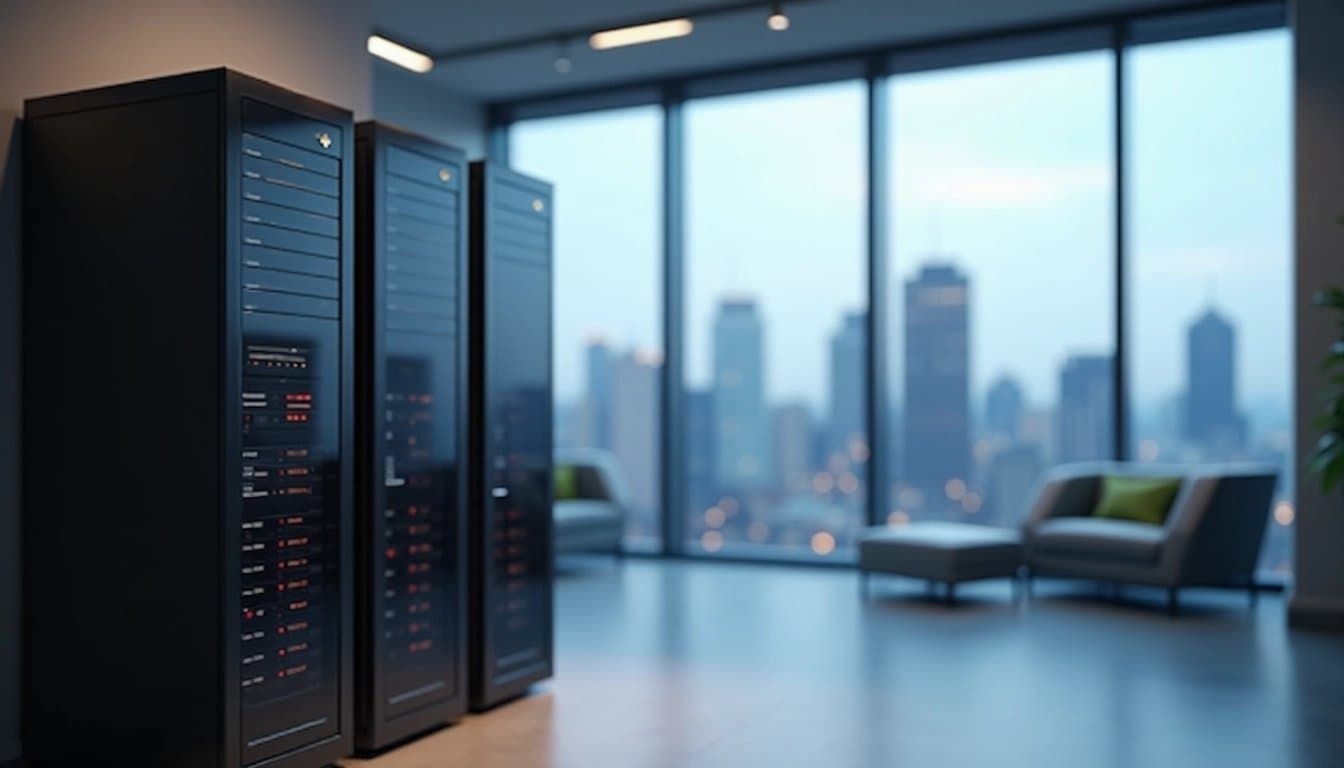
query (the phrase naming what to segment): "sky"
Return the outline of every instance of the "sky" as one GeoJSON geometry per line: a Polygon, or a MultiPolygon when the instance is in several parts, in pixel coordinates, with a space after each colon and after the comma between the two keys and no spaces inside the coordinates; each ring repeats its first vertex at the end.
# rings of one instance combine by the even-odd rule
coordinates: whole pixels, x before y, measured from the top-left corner
{"type": "MultiPolygon", "coordinates": [[[[1070,353],[1110,353],[1114,335],[1114,220],[1112,55],[1091,52],[897,76],[886,84],[890,98],[889,204],[892,389],[899,402],[902,284],[926,261],[951,262],[971,277],[972,394],[978,401],[997,375],[1012,373],[1035,406],[1054,403],[1060,366],[1070,353]]],[[[1243,399],[1287,401],[1290,377],[1291,161],[1290,33],[1274,31],[1136,47],[1126,55],[1127,302],[1131,387],[1142,405],[1177,395],[1183,384],[1185,327],[1212,302],[1234,322],[1239,334],[1238,386],[1243,399]]],[[[767,390],[773,401],[800,400],[820,411],[828,395],[828,342],[844,313],[865,306],[865,97],[862,81],[842,82],[691,101],[686,107],[687,380],[694,387],[708,382],[713,309],[723,296],[750,293],[759,299],[766,329],[767,390]]],[[[599,331],[619,347],[661,345],[661,111],[651,106],[517,123],[511,130],[512,161],[519,169],[556,182],[556,372],[558,397],[572,399],[582,391],[582,339],[599,331]]]]}

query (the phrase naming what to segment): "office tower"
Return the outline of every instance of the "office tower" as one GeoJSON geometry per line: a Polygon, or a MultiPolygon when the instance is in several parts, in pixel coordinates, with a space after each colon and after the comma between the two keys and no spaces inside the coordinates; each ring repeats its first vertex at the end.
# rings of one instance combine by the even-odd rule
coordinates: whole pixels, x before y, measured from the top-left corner
{"type": "Polygon", "coordinates": [[[1110,459],[1114,455],[1113,434],[1113,363],[1110,355],[1075,355],[1068,358],[1060,373],[1060,396],[1057,420],[1057,461],[1062,462],[1110,459]]]}
{"type": "Polygon", "coordinates": [[[723,492],[738,491],[763,487],[769,480],[769,418],[764,389],[763,328],[755,301],[749,298],[722,300],[714,323],[713,338],[713,380],[716,480],[723,492]]]}
{"type": "Polygon", "coordinates": [[[1032,502],[1035,488],[1044,465],[1040,449],[1037,445],[1018,444],[1010,446],[992,456],[989,467],[984,522],[1005,527],[1017,527],[1025,520],[1032,502]]]}
{"type": "Polygon", "coordinates": [[[24,389],[26,413],[24,447],[24,599],[24,744],[29,761],[42,764],[101,761],[109,751],[147,765],[315,767],[332,763],[352,750],[352,272],[352,126],[350,113],[222,68],[30,101],[26,104],[24,178],[24,389]]]}
{"type": "Polygon", "coordinates": [[[685,428],[684,434],[686,471],[686,505],[693,515],[703,513],[719,496],[716,474],[714,412],[713,396],[710,392],[687,389],[684,393],[682,400],[685,428]]]}
{"type": "Polygon", "coordinates": [[[1243,448],[1245,440],[1244,421],[1237,409],[1236,384],[1236,331],[1233,325],[1215,310],[1209,309],[1190,325],[1187,334],[1186,389],[1184,402],[1183,437],[1201,446],[1208,454],[1205,458],[1225,458],[1243,448]]]}
{"type": "Polygon", "coordinates": [[[365,289],[356,293],[356,496],[356,547],[359,579],[356,588],[356,748],[374,752],[461,716],[466,707],[465,476],[466,353],[465,314],[466,250],[465,157],[461,151],[377,123],[365,122],[356,127],[356,276],[365,289]]]}
{"type": "Polygon", "coordinates": [[[1003,436],[1013,440],[1017,439],[1024,401],[1021,388],[1016,379],[1005,374],[994,381],[988,392],[986,402],[986,428],[990,434],[1003,436]]]}
{"type": "Polygon", "coordinates": [[[774,483],[775,487],[792,491],[806,490],[811,484],[811,477],[815,464],[813,457],[814,438],[810,415],[806,406],[799,402],[775,407],[772,411],[772,432],[774,483]]]}
{"type": "Polygon", "coordinates": [[[648,534],[658,529],[657,514],[660,495],[660,381],[662,360],[660,352],[636,349],[617,358],[612,367],[610,404],[612,414],[611,449],[617,460],[637,525],[648,534]]]}
{"type": "Polygon", "coordinates": [[[595,335],[585,341],[586,392],[584,398],[584,407],[586,419],[586,433],[581,446],[609,450],[612,446],[613,414],[614,408],[612,402],[613,359],[611,351],[605,339],[595,335]]]}
{"type": "Polygon", "coordinates": [[[551,675],[553,654],[552,519],[552,195],[551,185],[493,164],[474,162],[470,175],[469,416],[469,628],[470,708],[482,710],[525,693],[531,684],[551,675]]]}
{"type": "Polygon", "coordinates": [[[867,314],[862,312],[845,313],[841,326],[832,337],[830,343],[830,393],[827,453],[840,453],[849,455],[852,443],[866,446],[866,429],[867,314]]]}
{"type": "Polygon", "coordinates": [[[969,471],[969,380],[968,341],[969,289],[967,278],[952,266],[927,265],[905,285],[905,396],[903,441],[904,477],[906,484],[922,491],[926,499],[941,498],[947,483],[955,478],[966,482],[969,471]]]}

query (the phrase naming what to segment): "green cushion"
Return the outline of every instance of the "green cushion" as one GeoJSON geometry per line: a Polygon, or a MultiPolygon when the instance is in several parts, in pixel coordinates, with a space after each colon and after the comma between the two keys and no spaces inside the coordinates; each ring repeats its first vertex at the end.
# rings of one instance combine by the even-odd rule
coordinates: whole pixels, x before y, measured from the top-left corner
{"type": "Polygon", "coordinates": [[[554,469],[554,499],[559,502],[580,499],[576,467],[569,465],[558,465],[554,469]]]}
{"type": "Polygon", "coordinates": [[[1181,485],[1181,477],[1141,477],[1108,475],[1102,477],[1102,486],[1099,500],[1093,512],[1094,517],[1126,520],[1157,525],[1164,523],[1181,485]]]}

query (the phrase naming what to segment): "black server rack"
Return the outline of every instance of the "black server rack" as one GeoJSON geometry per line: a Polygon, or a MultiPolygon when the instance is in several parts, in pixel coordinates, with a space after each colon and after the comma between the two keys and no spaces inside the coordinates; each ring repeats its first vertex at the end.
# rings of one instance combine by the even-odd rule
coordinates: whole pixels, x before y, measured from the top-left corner
{"type": "Polygon", "coordinates": [[[143,765],[300,768],[330,764],[353,748],[352,697],[352,365],[352,127],[351,113],[222,68],[28,101],[25,108],[24,182],[24,744],[34,765],[107,758],[143,765]]]}
{"type": "Polygon", "coordinates": [[[470,427],[472,465],[469,483],[471,708],[482,710],[523,694],[532,684],[551,675],[553,658],[552,469],[552,193],[550,185],[496,165],[478,162],[471,165],[470,427]]]}
{"type": "Polygon", "coordinates": [[[378,751],[431,728],[458,720],[466,708],[466,341],[467,163],[461,151],[372,121],[356,127],[356,272],[357,276],[356,559],[356,747],[363,752],[378,751]]]}

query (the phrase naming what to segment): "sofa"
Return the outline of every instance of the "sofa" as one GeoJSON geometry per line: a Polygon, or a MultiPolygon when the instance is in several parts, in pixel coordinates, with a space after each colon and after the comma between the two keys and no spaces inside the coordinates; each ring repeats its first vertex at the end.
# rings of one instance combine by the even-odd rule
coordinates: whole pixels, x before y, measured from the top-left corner
{"type": "Polygon", "coordinates": [[[1277,477],[1272,465],[1213,465],[1181,468],[1115,463],[1094,463],[1056,467],[1045,474],[1023,530],[1029,577],[1052,576],[1155,586],[1167,589],[1169,612],[1178,612],[1180,589],[1194,586],[1236,586],[1249,589],[1254,600],[1254,573],[1266,528],[1277,477]],[[1163,525],[1091,516],[1101,493],[1103,476],[1181,477],[1179,488],[1163,525]]]}
{"type": "Polygon", "coordinates": [[[626,513],[625,494],[615,459],[610,453],[594,450],[566,449],[557,452],[555,458],[555,499],[553,508],[554,530],[553,548],[557,554],[581,552],[608,552],[621,555],[626,513]]]}

